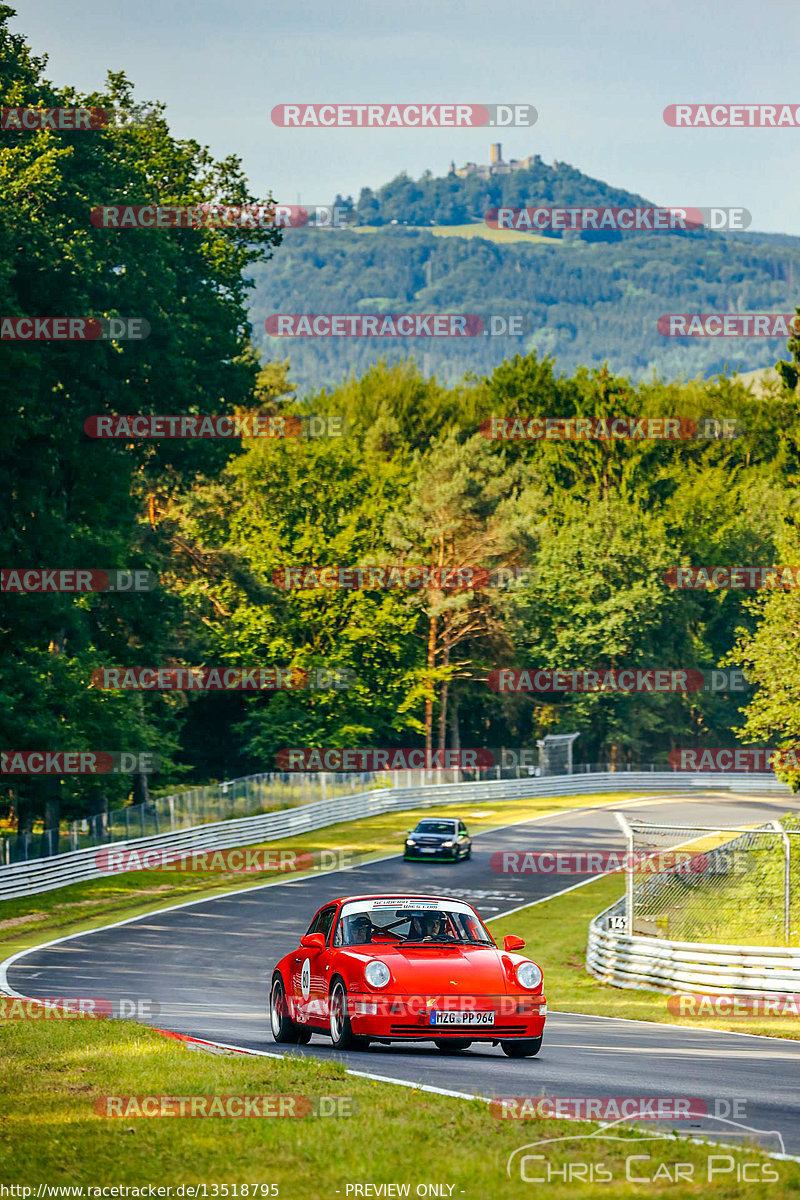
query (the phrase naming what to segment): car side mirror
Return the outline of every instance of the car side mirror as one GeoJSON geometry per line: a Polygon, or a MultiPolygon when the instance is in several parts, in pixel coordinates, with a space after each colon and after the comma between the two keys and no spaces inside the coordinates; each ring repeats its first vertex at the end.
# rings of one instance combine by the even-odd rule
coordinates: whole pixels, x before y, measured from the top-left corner
{"type": "Polygon", "coordinates": [[[505,951],[509,952],[523,949],[525,945],[525,940],[516,935],[505,935],[503,942],[503,946],[505,951]]]}
{"type": "Polygon", "coordinates": [[[310,950],[322,951],[325,947],[325,938],[323,934],[319,932],[316,932],[304,935],[300,938],[300,946],[310,950]]]}

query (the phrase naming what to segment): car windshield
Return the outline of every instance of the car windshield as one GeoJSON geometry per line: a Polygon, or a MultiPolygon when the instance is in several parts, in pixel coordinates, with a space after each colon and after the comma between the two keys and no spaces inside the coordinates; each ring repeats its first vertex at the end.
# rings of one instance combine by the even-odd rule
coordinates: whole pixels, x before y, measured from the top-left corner
{"type": "Polygon", "coordinates": [[[452,835],[455,831],[455,824],[450,821],[425,820],[420,822],[413,832],[423,834],[448,834],[452,835]]]}
{"type": "Polygon", "coordinates": [[[432,944],[492,945],[492,940],[475,912],[462,902],[434,901],[353,901],[343,907],[333,940],[334,946],[373,944],[432,944]]]}

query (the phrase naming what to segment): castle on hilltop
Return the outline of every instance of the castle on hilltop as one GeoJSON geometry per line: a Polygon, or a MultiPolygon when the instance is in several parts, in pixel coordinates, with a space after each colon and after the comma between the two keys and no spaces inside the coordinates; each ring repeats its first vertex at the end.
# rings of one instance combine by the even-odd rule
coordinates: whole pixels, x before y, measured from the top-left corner
{"type": "Polygon", "coordinates": [[[455,162],[451,160],[450,173],[460,178],[476,175],[486,178],[496,175],[507,174],[515,170],[527,169],[542,162],[539,154],[529,156],[523,159],[512,159],[508,162],[503,162],[501,143],[495,143],[490,145],[490,161],[488,165],[468,162],[461,167],[456,169],[455,162]]]}

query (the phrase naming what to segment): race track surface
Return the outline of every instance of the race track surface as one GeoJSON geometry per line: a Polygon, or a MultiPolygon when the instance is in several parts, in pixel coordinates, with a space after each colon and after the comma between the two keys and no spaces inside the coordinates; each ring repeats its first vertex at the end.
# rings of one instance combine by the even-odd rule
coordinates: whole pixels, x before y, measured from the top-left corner
{"type": "MultiPolygon", "coordinates": [[[[448,895],[469,900],[489,919],[577,884],[582,876],[497,874],[490,866],[491,855],[501,850],[625,850],[613,810],[655,821],[733,826],[770,820],[797,806],[797,801],[694,794],[615,802],[607,808],[577,809],[474,836],[472,860],[457,864],[405,863],[398,857],[342,871],[265,886],[164,911],[27,952],[8,967],[7,983],[16,993],[31,997],[94,996],[113,1000],[147,998],[160,1007],[152,1023],[161,1028],[262,1052],[285,1051],[271,1040],[266,1006],[273,963],[295,946],[317,908],[326,900],[348,894],[405,891],[448,895]]],[[[444,1057],[432,1043],[384,1046],[339,1055],[351,1069],[481,1096],[687,1096],[704,1100],[710,1111],[728,1117],[733,1100],[747,1103],[742,1121],[767,1148],[800,1155],[800,1043],[647,1023],[550,1012],[541,1054],[535,1059],[510,1060],[496,1047],[473,1047],[462,1054],[444,1057]]],[[[287,1048],[292,1055],[334,1056],[328,1037],[316,1034],[308,1046],[287,1048]]],[[[697,1127],[721,1132],[725,1141],[735,1144],[743,1138],[741,1126],[703,1120],[697,1127]]],[[[400,845],[405,815],[397,815],[400,845]]],[[[537,959],[535,941],[525,951],[537,959]]],[[[469,826],[470,804],[461,814],[469,826]]],[[[502,803],[497,802],[497,821],[502,820],[502,803]]]]}

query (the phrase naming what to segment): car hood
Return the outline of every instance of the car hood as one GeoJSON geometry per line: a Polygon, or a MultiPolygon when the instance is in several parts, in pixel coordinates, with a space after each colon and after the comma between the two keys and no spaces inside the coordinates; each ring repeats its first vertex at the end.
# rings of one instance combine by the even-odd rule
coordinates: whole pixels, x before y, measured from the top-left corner
{"type": "Polygon", "coordinates": [[[387,993],[420,993],[468,995],[472,994],[489,995],[506,994],[509,990],[509,971],[513,959],[493,947],[440,946],[424,945],[399,947],[384,945],[349,950],[344,953],[354,966],[363,968],[370,960],[378,959],[386,963],[393,978],[383,991],[387,993]]]}

